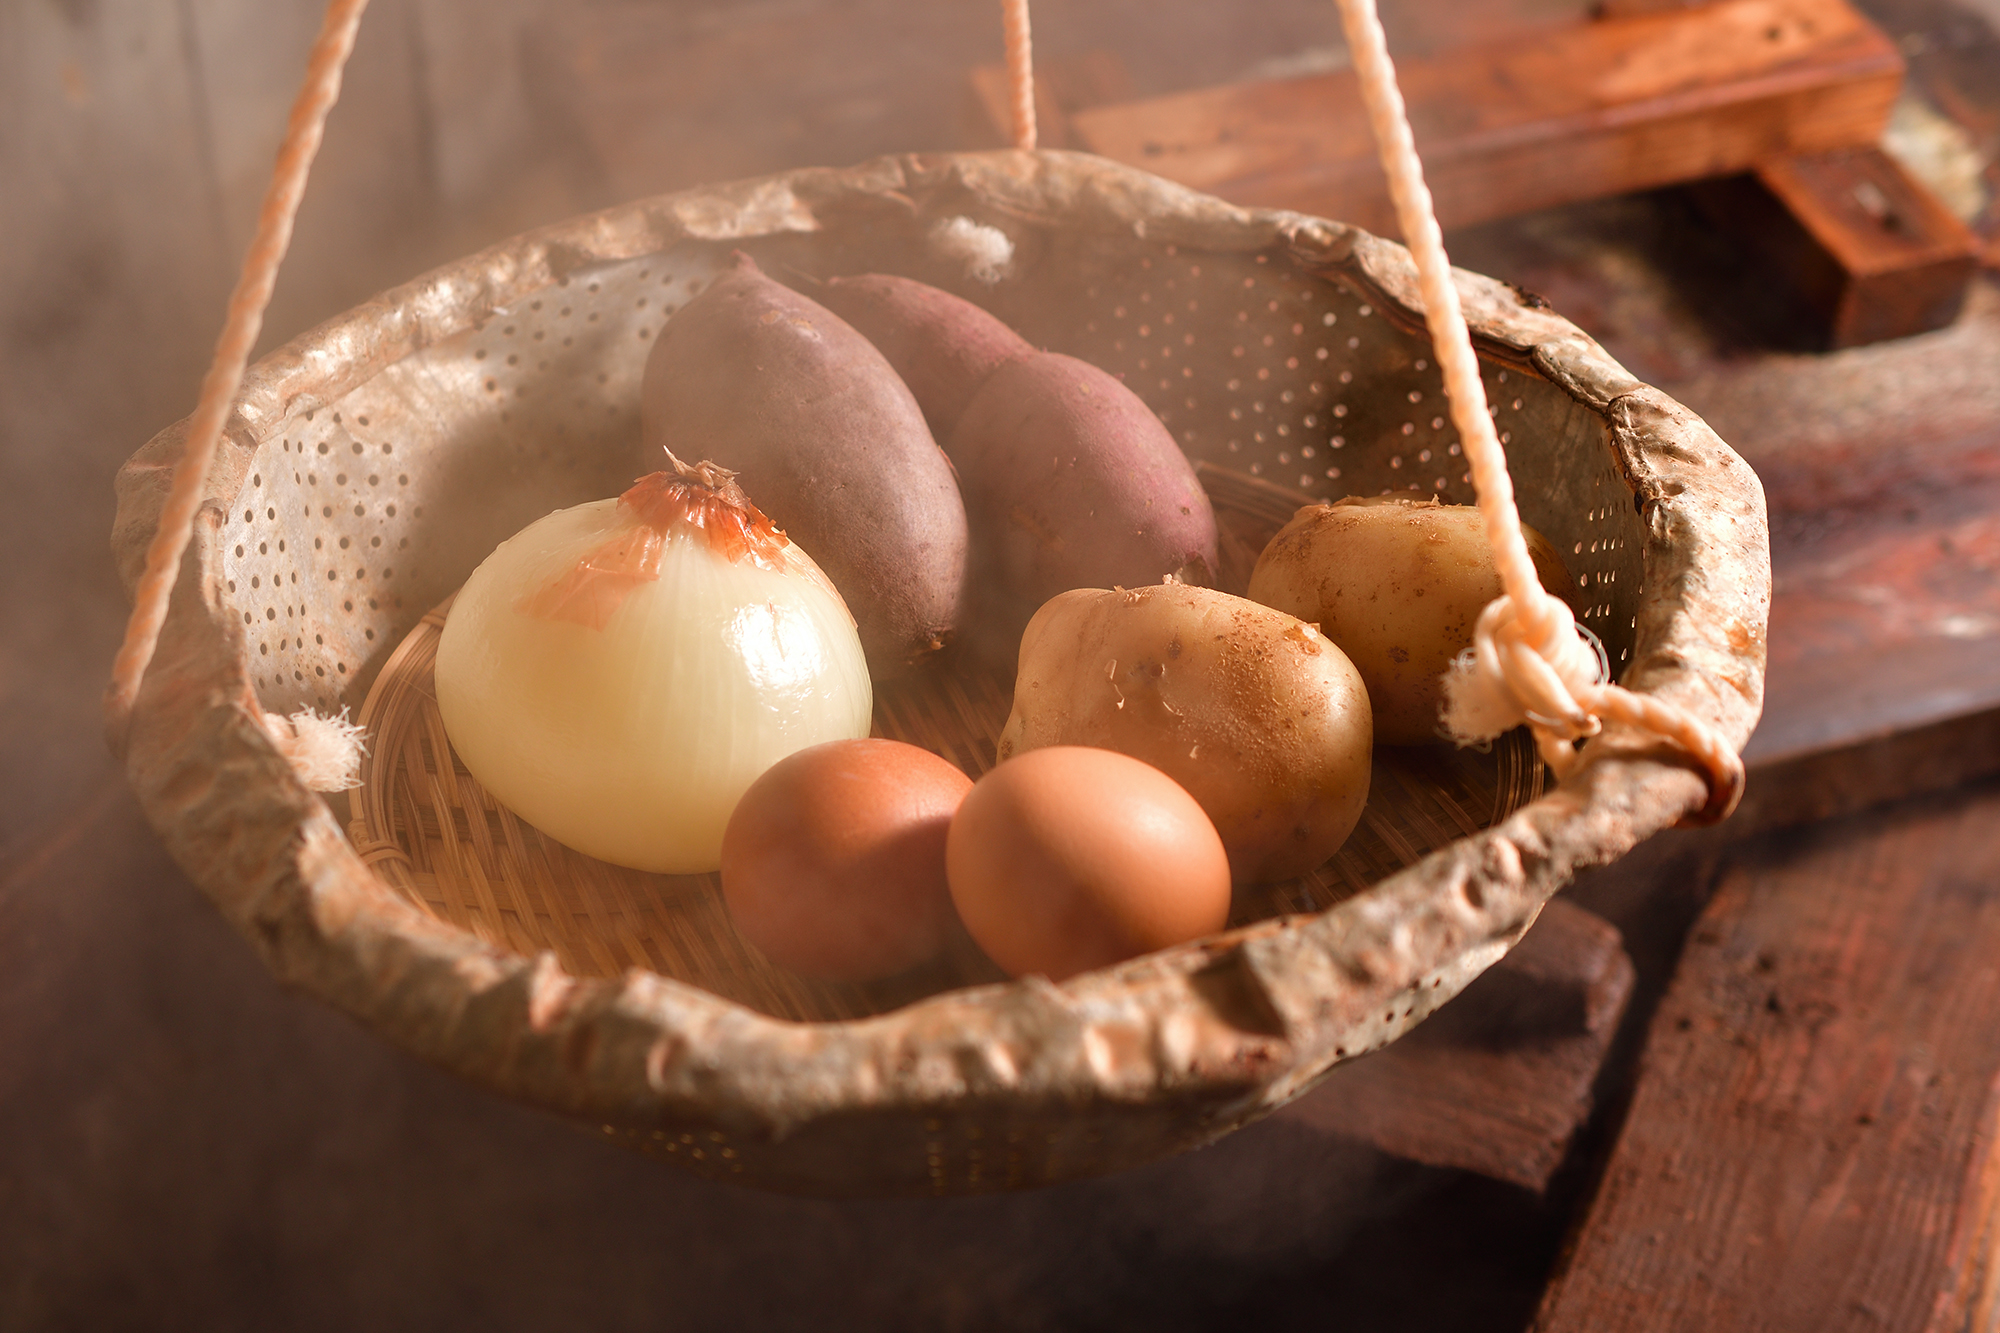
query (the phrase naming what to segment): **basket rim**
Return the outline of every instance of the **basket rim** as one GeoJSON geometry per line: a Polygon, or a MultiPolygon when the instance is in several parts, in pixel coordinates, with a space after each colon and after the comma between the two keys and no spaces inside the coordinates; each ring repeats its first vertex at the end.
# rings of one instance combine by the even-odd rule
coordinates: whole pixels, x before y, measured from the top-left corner
{"type": "MultiPolygon", "coordinates": [[[[812,168],[640,200],[529,232],[422,275],[308,331],[252,366],[233,409],[152,669],[135,708],[126,770],[148,816],[184,869],[261,951],[275,975],[342,1008],[410,1051],[501,1091],[626,1132],[698,1123],[778,1144],[812,1126],[870,1114],[961,1115],[1008,1106],[1171,1107],[1186,1123],[1180,1147],[1211,1139],[1284,1103],[1344,1060],[1398,1037],[1505,953],[1576,870],[1608,861],[1705,805],[1705,779],[1653,740],[1613,731],[1595,740],[1569,779],[1508,818],[1317,914],[1273,919],[1054,985],[1040,978],[949,992],[873,1018],[806,1025],[767,1016],[650,972],[581,980],[542,957],[515,956],[419,912],[373,876],[324,802],[302,787],[261,727],[240,627],[222,603],[220,530],[258,448],[294,413],[327,407],[378,371],[583,268],[658,253],[687,241],[731,241],[816,230],[866,209],[960,208],[1225,252],[1285,251],[1302,270],[1364,292],[1405,329],[1423,325],[1414,269],[1403,247],[1344,224],[1290,212],[1244,209],[1082,153],[1005,151],[888,156],[845,169],[812,168]]],[[[1740,751],[1760,713],[1770,576],[1763,492],[1751,470],[1693,413],[1633,377],[1589,337],[1517,288],[1461,271],[1462,300],[1481,356],[1537,372],[1601,417],[1647,527],[1645,591],[1627,684],[1703,716],[1740,751]]],[[[130,594],[186,428],[164,429],[120,470],[113,547],[130,594]]],[[[806,1188],[845,1188],[835,1166],[806,1188]]]]}

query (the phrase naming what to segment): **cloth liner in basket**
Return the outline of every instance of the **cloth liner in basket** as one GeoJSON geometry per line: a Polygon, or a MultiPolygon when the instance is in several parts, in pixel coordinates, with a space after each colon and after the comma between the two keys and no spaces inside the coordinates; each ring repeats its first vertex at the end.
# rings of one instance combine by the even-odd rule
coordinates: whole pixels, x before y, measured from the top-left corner
{"type": "MultiPolygon", "coordinates": [[[[742,247],[780,276],[895,271],[959,290],[1042,344],[1122,373],[1195,457],[1323,496],[1396,489],[1470,500],[1427,354],[1413,271],[1403,248],[1333,221],[1236,207],[1094,157],[1011,152],[905,156],[684,192],[557,224],[437,270],[306,333],[253,367],[238,398],[129,735],[128,775],[173,855],[285,981],[334,1003],[414,1054],[698,1171],[782,1189],[831,1194],[966,1194],[1118,1170],[1213,1139],[1298,1095],[1338,1062],[1393,1041],[1504,954],[1578,868],[1604,863],[1705,805],[1706,779],[1661,742],[1611,728],[1562,785],[1483,832],[1454,841],[1325,911],[1272,919],[1056,985],[1036,978],[948,991],[883,1014],[838,1023],[789,1023],[643,969],[587,978],[441,922],[371,872],[324,799],[306,790],[262,726],[259,713],[358,706],[397,643],[502,539],[551,508],[613,494],[651,464],[637,452],[638,375],[661,318],[742,247]],[[1007,234],[1013,259],[990,286],[967,275],[963,252],[939,240],[960,217],[1007,234]]],[[[1526,518],[1571,559],[1580,608],[1624,684],[1688,708],[1741,748],[1760,710],[1770,571],[1762,491],[1750,470],[1696,416],[1631,376],[1578,329],[1506,285],[1465,275],[1465,302],[1526,518]]],[[[186,423],[154,438],[121,471],[114,547],[128,587],[137,579],[186,423]]]]}

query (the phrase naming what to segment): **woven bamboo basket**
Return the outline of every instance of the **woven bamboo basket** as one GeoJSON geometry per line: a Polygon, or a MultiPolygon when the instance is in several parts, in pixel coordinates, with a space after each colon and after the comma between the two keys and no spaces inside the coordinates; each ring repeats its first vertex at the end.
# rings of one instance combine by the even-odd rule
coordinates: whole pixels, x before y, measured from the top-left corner
{"type": "MultiPolygon", "coordinates": [[[[1486,753],[1380,750],[1363,827],[1317,874],[1240,896],[1227,933],[1069,980],[1006,980],[965,940],[923,970],[864,987],[807,983],[770,965],[732,931],[712,879],[621,872],[559,847],[496,805],[454,760],[427,691],[440,607],[497,542],[551,509],[611,494],[657,464],[638,449],[637,388],[652,335],[740,247],[779,276],[901,272],[983,303],[1031,340],[1122,374],[1196,459],[1225,528],[1227,582],[1301,499],[1396,490],[1471,500],[1404,250],[1346,225],[1294,214],[1240,209],[1102,160],[1056,152],[902,156],[663,196],[546,228],[440,269],[309,332],[254,366],[239,395],[128,741],[129,778],[174,856],[284,981],[338,1006],[421,1058],[709,1175],[816,1194],[953,1194],[1019,1187],[1115,1170],[1214,1139],[1300,1094],[1337,1063],[1394,1041],[1505,953],[1570,877],[1704,808],[1705,778],[1658,741],[1612,730],[1550,791],[1530,744],[1508,737],[1486,753]],[[372,743],[362,789],[330,801],[304,789],[257,718],[302,707],[359,709],[372,743]],[[1015,247],[1005,280],[977,283],[933,229],[958,216],[1003,230],[1015,247]]],[[[1740,749],[1759,712],[1770,576],[1762,492],[1750,470],[1695,416],[1629,375],[1577,328],[1505,284],[1468,277],[1466,307],[1526,518],[1570,560],[1578,618],[1601,638],[1620,681],[1706,718],[1740,749]]],[[[1007,713],[1009,682],[961,670],[878,692],[877,730],[932,747],[977,774],[1007,713]]],[[[121,472],[114,546],[128,587],[138,576],[186,423],[148,442],[121,472]]]]}

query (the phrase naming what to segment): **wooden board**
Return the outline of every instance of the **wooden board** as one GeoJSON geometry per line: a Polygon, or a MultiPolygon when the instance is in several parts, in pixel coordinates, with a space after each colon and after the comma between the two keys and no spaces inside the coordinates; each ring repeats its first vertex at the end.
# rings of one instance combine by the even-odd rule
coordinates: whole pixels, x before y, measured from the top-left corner
{"type": "Polygon", "coordinates": [[[1432,1166],[1460,1169],[1541,1192],[1564,1159],[1571,1140],[1591,1112],[1594,1085],[1631,994],[1634,971],[1616,927],[1581,907],[1557,898],[1515,949],[1435,1016],[1390,1047],[1339,1068],[1317,1089],[1278,1114],[1288,1121],[1370,1144],[1393,1156],[1432,1166]]]}
{"type": "MultiPolygon", "coordinates": [[[[1127,100],[1131,95],[1131,77],[1124,63],[1114,52],[1094,51],[1077,57],[1038,61],[1035,73],[1037,146],[1044,149],[1082,149],[1076,138],[1070,118],[1088,108],[1127,100]]],[[[971,70],[969,91],[972,101],[966,121],[966,148],[995,148],[1012,146],[1011,110],[1008,75],[1004,65],[981,65],[971,70]]]]}
{"type": "Polygon", "coordinates": [[[2000,191],[1995,191],[1995,164],[2000,161],[2000,13],[1986,0],[1867,0],[1872,17],[1907,56],[1907,84],[1885,143],[1918,172],[1982,241],[1985,266],[2000,269],[2000,191]]]}
{"type": "MultiPolygon", "coordinates": [[[[1881,135],[1904,65],[1893,45],[1843,0],[1725,0],[1705,7],[1555,26],[1402,63],[1399,75],[1441,222],[1460,225],[1586,198],[1740,171],[1773,156],[1871,144],[1881,135]]],[[[1078,111],[1062,134],[1086,148],[1241,203],[1299,209],[1394,233],[1393,219],[1351,71],[1295,79],[1233,85],[1078,111]]]]}
{"type": "Polygon", "coordinates": [[[1869,146],[1789,156],[1761,163],[1754,173],[1699,185],[1694,195],[1718,225],[1766,259],[1774,276],[1791,286],[1824,323],[1824,345],[1839,349],[1943,328],[1958,317],[1980,262],[1982,241],[1884,151],[1869,146]]]}
{"type": "Polygon", "coordinates": [[[1632,1107],[1586,1220],[1540,1314],[1540,1333],[1730,1333],[1738,1329],[1990,1331],[2000,1317],[1993,1263],[2000,1106],[2000,965],[2000,791],[1990,785],[1931,803],[1762,843],[1730,869],[1700,921],[1650,1034],[1632,1107]]]}
{"type": "Polygon", "coordinates": [[[2000,432],[1989,428],[1941,440],[1902,438],[1891,449],[1875,434],[1776,452],[1759,466],[1773,512],[1774,591],[1764,719],[1746,751],[1751,786],[1737,820],[1746,830],[1844,814],[1877,802],[1945,787],[2000,771],[2000,468],[2000,432]]]}

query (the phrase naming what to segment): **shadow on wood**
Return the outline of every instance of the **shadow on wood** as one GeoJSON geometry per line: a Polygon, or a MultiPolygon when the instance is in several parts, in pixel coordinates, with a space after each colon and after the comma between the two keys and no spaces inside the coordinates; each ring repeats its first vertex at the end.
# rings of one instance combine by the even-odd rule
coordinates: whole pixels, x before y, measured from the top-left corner
{"type": "Polygon", "coordinates": [[[1427,1165],[1462,1169],[1537,1191],[1545,1189],[1592,1106],[1592,1088],[1631,994],[1634,972],[1615,927],[1582,908],[1557,898],[1516,948],[1445,1008],[1401,1041],[1337,1069],[1320,1087],[1278,1115],[1325,1132],[1366,1141],[1386,1153],[1427,1165]]]}

